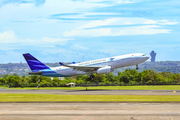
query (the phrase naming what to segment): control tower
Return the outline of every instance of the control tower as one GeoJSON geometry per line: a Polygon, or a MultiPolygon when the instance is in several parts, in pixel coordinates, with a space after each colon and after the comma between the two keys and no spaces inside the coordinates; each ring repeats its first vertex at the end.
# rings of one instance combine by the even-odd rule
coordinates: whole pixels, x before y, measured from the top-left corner
{"type": "Polygon", "coordinates": [[[151,62],[155,62],[156,54],[158,54],[153,51],[152,50],[150,54],[151,58],[151,62]]]}

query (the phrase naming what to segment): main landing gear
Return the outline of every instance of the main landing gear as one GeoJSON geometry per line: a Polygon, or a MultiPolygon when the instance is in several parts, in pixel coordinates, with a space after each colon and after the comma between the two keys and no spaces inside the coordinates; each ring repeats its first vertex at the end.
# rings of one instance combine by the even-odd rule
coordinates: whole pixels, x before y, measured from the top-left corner
{"type": "Polygon", "coordinates": [[[89,81],[93,78],[94,78],[96,77],[92,74],[89,76],[90,77],[85,80],[89,81]]]}
{"type": "Polygon", "coordinates": [[[139,69],[137,64],[136,66],[136,70],[138,70],[139,69]]]}

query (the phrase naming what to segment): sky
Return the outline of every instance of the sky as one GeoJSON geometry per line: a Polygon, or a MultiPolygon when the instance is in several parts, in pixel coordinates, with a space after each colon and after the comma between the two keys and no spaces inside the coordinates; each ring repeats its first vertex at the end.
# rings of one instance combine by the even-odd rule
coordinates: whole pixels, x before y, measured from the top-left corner
{"type": "Polygon", "coordinates": [[[157,53],[156,60],[159,61],[180,61],[180,0],[0,0],[0,63],[14,63],[25,62],[25,61],[21,54],[30,53],[42,62],[48,62],[52,63],[57,62],[79,62],[115,56],[132,53],[144,53],[148,55],[153,50],[157,53]]]}

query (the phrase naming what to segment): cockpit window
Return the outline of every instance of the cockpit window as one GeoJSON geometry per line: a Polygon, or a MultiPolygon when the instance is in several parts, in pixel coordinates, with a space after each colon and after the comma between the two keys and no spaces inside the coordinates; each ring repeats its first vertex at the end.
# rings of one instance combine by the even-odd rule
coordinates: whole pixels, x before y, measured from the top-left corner
{"type": "Polygon", "coordinates": [[[146,56],[144,53],[142,56],[146,56]]]}

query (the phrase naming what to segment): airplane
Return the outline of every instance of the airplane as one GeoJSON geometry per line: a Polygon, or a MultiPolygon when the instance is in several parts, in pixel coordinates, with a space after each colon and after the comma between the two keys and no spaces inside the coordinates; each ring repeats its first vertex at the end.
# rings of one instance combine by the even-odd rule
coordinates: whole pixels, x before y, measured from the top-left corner
{"type": "Polygon", "coordinates": [[[90,61],[82,62],[78,63],[74,62],[70,64],[65,64],[61,62],[58,63],[62,66],[54,67],[49,67],[43,63],[41,62],[30,54],[28,53],[24,54],[23,55],[29,66],[32,72],[29,72],[29,75],[39,75],[51,77],[67,77],[85,74],[89,74],[89,78],[87,78],[87,81],[89,81],[96,76],[93,75],[93,73],[101,74],[112,72],[115,70],[113,69],[124,67],[136,65],[136,69],[138,70],[138,64],[142,63],[149,59],[149,56],[145,55],[147,54],[140,53],[136,53],[123,55],[112,57],[94,60],[90,61]]]}

